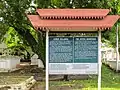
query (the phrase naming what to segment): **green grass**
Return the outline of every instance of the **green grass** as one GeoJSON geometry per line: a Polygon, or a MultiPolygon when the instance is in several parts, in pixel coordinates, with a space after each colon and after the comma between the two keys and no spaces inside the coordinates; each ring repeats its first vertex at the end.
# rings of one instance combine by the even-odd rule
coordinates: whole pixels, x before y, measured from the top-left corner
{"type": "MultiPolygon", "coordinates": [[[[120,73],[117,73],[105,66],[104,64],[102,68],[102,88],[109,88],[109,89],[106,89],[106,90],[120,90],[120,73]],[[113,88],[113,89],[110,89],[110,88],[113,88]]],[[[105,89],[102,89],[105,90],[105,89]]]]}
{"type": "MultiPolygon", "coordinates": [[[[97,76],[90,76],[92,77],[87,80],[77,80],[63,81],[50,81],[50,88],[56,88],[55,89],[53,90],[57,90],[56,87],[57,88],[60,87],[64,87],[66,86],[71,87],[73,88],[69,90],[97,90],[97,76]]],[[[102,89],[100,90],[120,90],[120,73],[117,73],[110,69],[108,69],[110,68],[104,65],[102,65],[102,89]]]]}

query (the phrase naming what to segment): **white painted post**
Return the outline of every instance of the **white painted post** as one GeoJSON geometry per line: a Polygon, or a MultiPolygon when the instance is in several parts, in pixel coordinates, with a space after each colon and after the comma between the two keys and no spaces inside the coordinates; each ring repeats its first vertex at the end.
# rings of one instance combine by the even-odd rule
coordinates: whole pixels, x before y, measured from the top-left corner
{"type": "Polygon", "coordinates": [[[118,40],[118,25],[117,23],[116,34],[116,73],[119,69],[119,53],[118,40]]]}
{"type": "Polygon", "coordinates": [[[48,44],[49,41],[49,37],[48,39],[49,35],[49,31],[47,29],[46,34],[46,90],[49,90],[49,42],[48,44]]]}
{"type": "Polygon", "coordinates": [[[101,90],[101,64],[102,66],[101,59],[101,31],[99,29],[98,34],[98,90],[101,90]]]}

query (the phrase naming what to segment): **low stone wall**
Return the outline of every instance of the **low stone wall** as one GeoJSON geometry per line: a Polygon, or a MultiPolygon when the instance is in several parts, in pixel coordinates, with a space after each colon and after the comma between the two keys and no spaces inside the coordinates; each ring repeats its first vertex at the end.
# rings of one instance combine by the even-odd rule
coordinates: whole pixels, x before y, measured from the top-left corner
{"type": "Polygon", "coordinates": [[[20,57],[14,56],[1,56],[0,59],[0,72],[6,72],[13,71],[19,68],[15,67],[19,64],[20,64],[20,57]]]}
{"type": "Polygon", "coordinates": [[[36,82],[36,81],[32,75],[30,78],[19,84],[5,85],[0,85],[0,88],[5,87],[9,87],[11,88],[7,90],[29,90],[36,82]]]}
{"type": "MultiPolygon", "coordinates": [[[[102,62],[107,65],[111,68],[111,69],[116,70],[116,66],[117,64],[116,60],[111,60],[107,61],[107,60],[102,62]]],[[[120,70],[120,59],[118,65],[118,70],[120,70]]]]}

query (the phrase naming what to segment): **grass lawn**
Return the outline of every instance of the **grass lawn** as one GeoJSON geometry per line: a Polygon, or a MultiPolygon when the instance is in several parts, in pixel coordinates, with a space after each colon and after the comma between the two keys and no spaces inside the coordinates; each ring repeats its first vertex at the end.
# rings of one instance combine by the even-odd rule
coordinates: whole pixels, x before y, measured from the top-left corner
{"type": "MultiPolygon", "coordinates": [[[[97,90],[97,76],[91,76],[91,78],[87,80],[77,80],[63,81],[50,81],[50,90],[97,90]]],[[[110,68],[104,65],[102,65],[102,90],[120,90],[120,73],[116,73],[110,69],[108,69],[110,68]]]]}

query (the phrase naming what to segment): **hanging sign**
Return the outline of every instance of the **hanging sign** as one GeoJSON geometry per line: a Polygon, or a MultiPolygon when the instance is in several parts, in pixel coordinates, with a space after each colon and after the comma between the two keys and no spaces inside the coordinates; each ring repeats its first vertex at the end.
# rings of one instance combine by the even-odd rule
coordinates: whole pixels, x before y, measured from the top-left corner
{"type": "Polygon", "coordinates": [[[97,74],[98,72],[98,37],[51,37],[53,36],[49,37],[49,74],[97,74]]]}

